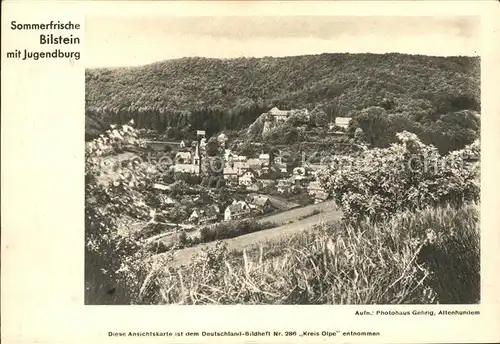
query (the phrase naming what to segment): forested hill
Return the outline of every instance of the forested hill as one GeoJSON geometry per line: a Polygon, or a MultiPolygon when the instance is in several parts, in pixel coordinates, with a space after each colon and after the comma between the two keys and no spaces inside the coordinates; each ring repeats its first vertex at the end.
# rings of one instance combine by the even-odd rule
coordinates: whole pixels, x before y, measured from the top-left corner
{"type": "Polygon", "coordinates": [[[263,112],[275,105],[283,109],[302,108],[313,109],[319,105],[329,116],[350,116],[353,112],[372,106],[385,106],[391,113],[416,114],[424,121],[438,119],[441,115],[461,110],[480,110],[480,57],[438,57],[398,54],[350,54],[340,53],[276,58],[271,57],[259,58],[216,59],[204,58],[185,58],[160,62],[138,67],[86,70],[86,135],[89,139],[111,122],[122,122],[133,118],[138,126],[162,130],[172,126],[175,130],[203,128],[210,133],[225,129],[239,129],[249,125],[263,112]]]}

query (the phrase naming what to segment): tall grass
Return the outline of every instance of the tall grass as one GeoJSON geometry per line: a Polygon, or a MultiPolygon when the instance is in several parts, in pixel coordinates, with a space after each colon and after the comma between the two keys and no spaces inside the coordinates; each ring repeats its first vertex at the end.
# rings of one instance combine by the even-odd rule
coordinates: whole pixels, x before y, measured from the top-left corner
{"type": "Polygon", "coordinates": [[[479,242],[479,206],[475,204],[466,204],[459,208],[445,207],[425,209],[417,212],[400,213],[387,222],[376,224],[370,222],[354,226],[344,223],[334,223],[322,226],[315,231],[307,232],[248,251],[230,253],[222,242],[206,250],[185,267],[169,268],[162,267],[152,271],[142,290],[142,303],[151,304],[179,303],[184,304],[370,304],[477,303],[480,295],[479,242]]]}

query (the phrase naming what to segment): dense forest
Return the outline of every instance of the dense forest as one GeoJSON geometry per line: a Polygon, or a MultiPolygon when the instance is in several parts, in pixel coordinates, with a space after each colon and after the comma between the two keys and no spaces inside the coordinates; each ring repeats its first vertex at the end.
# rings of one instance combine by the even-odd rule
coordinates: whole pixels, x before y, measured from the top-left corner
{"type": "Polygon", "coordinates": [[[92,139],[111,123],[124,123],[134,119],[138,127],[158,130],[174,139],[197,128],[203,128],[210,135],[224,129],[237,130],[247,127],[274,105],[282,109],[306,108],[312,110],[319,107],[326,113],[330,120],[337,116],[360,117],[356,123],[364,129],[363,124],[375,122],[368,114],[373,113],[380,119],[375,125],[385,126],[386,116],[398,129],[425,132],[431,127],[453,134],[458,131],[463,137],[457,139],[452,137],[436,138],[428,132],[426,142],[457,141],[458,147],[478,136],[480,104],[480,57],[438,57],[398,54],[354,54],[340,53],[276,58],[272,57],[227,59],[185,58],[155,63],[139,67],[90,69],[86,70],[86,139],[92,139]]]}

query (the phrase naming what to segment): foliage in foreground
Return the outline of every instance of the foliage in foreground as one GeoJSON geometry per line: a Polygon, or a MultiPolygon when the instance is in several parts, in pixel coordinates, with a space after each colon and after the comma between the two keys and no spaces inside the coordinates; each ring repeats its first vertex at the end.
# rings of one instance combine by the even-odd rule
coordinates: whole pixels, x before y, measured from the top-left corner
{"type": "Polygon", "coordinates": [[[368,218],[372,220],[385,220],[397,212],[447,204],[460,206],[463,202],[479,201],[480,192],[479,175],[479,163],[468,163],[465,159],[469,156],[480,156],[480,145],[477,141],[461,150],[442,155],[434,146],[423,144],[416,135],[408,132],[397,133],[399,142],[387,148],[366,150],[357,157],[340,158],[318,173],[318,179],[342,208],[344,219],[351,221],[358,221],[368,218]]]}
{"type": "Polygon", "coordinates": [[[136,298],[143,275],[146,268],[137,262],[144,262],[147,254],[133,238],[120,235],[118,229],[119,220],[126,217],[144,220],[148,218],[149,210],[140,191],[151,179],[152,173],[149,166],[136,165],[131,167],[120,167],[116,172],[120,177],[106,185],[97,182],[103,166],[101,158],[105,155],[114,153],[123,146],[140,146],[136,131],[130,125],[125,125],[120,128],[114,127],[86,146],[85,176],[85,304],[112,304],[127,303],[136,298]]]}
{"type": "Polygon", "coordinates": [[[457,209],[450,206],[424,209],[414,213],[401,213],[382,223],[365,223],[354,226],[344,223],[330,224],[310,233],[303,233],[274,244],[270,243],[253,254],[248,252],[230,253],[221,242],[196,257],[189,266],[177,268],[167,267],[160,263],[158,268],[151,271],[141,290],[141,303],[148,304],[180,303],[185,304],[423,304],[427,303],[458,304],[478,303],[480,294],[479,209],[478,204],[470,203],[457,209]]]}

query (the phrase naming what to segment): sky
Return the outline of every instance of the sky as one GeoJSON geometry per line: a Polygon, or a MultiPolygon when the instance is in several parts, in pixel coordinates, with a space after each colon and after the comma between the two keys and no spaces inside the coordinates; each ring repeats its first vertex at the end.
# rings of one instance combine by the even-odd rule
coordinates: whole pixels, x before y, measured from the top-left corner
{"type": "Polygon", "coordinates": [[[169,59],[196,56],[220,58],[306,55],[313,54],[342,52],[359,53],[365,52],[378,53],[394,52],[442,56],[465,55],[479,55],[480,22],[477,17],[469,16],[421,16],[417,17],[371,16],[214,16],[179,17],[173,16],[130,16],[124,17],[95,15],[87,17],[85,29],[85,60],[88,67],[136,66],[169,59]]]}

